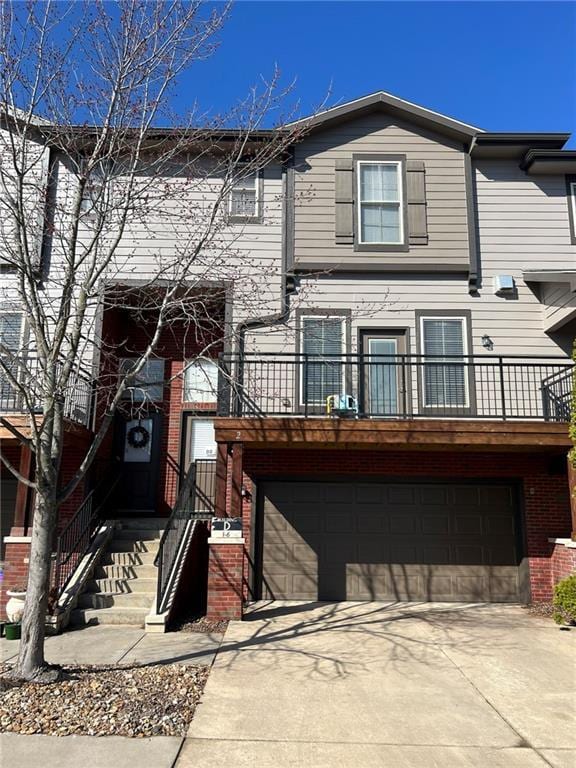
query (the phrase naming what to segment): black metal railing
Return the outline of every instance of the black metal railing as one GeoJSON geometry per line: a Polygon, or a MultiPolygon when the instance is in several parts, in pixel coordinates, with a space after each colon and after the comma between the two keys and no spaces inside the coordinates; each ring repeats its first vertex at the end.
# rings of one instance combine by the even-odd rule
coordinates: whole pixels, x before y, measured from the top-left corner
{"type": "Polygon", "coordinates": [[[84,499],[74,515],[58,536],[52,578],[52,592],[56,600],[61,596],[83,557],[85,556],[93,540],[102,518],[102,514],[120,481],[121,476],[119,472],[111,481],[107,480],[89,492],[84,499]]]}
{"type": "Polygon", "coordinates": [[[165,611],[172,589],[176,586],[178,570],[182,564],[182,560],[195,521],[211,519],[214,515],[215,483],[216,460],[197,460],[191,464],[183,479],[177,499],[160,541],[159,549],[154,562],[158,569],[156,605],[158,615],[165,611]]]}
{"type": "Polygon", "coordinates": [[[342,407],[334,412],[373,418],[446,418],[523,419],[564,422],[569,418],[574,366],[568,357],[487,356],[357,355],[250,354],[243,357],[222,356],[220,360],[219,414],[237,416],[317,416],[326,414],[328,398],[335,395],[334,402],[342,407]],[[345,395],[353,397],[347,404],[338,400],[345,395]]]}
{"type": "MultiPolygon", "coordinates": [[[[15,387],[0,365],[0,413],[11,413],[34,412],[41,413],[41,405],[42,399],[40,385],[40,361],[34,357],[26,357],[17,359],[3,360],[4,365],[21,386],[15,387]]],[[[61,393],[64,404],[64,414],[65,418],[88,427],[91,421],[92,412],[93,390],[92,382],[88,374],[78,367],[72,371],[65,388],[61,393]]],[[[56,381],[58,379],[62,364],[57,362],[55,372],[56,381]]]]}

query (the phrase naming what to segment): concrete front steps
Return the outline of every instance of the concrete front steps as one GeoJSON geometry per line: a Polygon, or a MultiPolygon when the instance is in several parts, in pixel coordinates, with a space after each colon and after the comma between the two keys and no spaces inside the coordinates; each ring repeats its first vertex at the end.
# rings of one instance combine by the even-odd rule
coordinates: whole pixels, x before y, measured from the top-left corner
{"type": "Polygon", "coordinates": [[[94,570],[93,576],[78,599],[77,607],[71,612],[70,623],[75,625],[102,624],[132,625],[142,627],[156,597],[157,569],[154,564],[165,519],[148,518],[129,518],[118,520],[113,536],[94,570]]]}

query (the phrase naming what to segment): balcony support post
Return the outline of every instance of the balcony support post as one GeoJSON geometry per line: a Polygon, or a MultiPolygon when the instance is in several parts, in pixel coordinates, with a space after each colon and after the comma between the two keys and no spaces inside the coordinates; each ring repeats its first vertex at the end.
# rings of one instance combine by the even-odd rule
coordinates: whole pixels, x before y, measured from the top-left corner
{"type": "MultiPolygon", "coordinates": [[[[18,481],[15,504],[14,529],[17,529],[18,535],[26,535],[28,530],[31,526],[31,521],[29,518],[29,512],[33,495],[33,491],[28,486],[18,481]]],[[[32,469],[32,452],[27,445],[22,445],[20,454],[19,473],[23,477],[31,481],[32,469]]]]}
{"type": "Polygon", "coordinates": [[[215,481],[215,515],[218,517],[226,517],[227,477],[228,451],[228,444],[224,442],[217,444],[216,474],[215,481]]]}
{"type": "Polygon", "coordinates": [[[232,443],[232,477],[231,496],[230,513],[231,517],[242,517],[242,491],[243,469],[243,444],[238,442],[232,443]]]}

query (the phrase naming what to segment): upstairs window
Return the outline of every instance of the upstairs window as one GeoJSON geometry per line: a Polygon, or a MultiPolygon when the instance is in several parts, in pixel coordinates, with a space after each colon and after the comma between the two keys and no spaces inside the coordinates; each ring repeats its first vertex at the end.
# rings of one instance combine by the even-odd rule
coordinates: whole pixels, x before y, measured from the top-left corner
{"type": "Polygon", "coordinates": [[[198,403],[215,405],[217,403],[218,389],[218,366],[215,360],[203,359],[197,360],[187,365],[184,376],[184,389],[183,398],[185,402],[192,403],[198,403]]]}
{"type": "Polygon", "coordinates": [[[0,366],[0,406],[10,410],[16,405],[17,392],[11,384],[9,373],[17,380],[19,376],[17,357],[23,346],[23,314],[16,312],[0,313],[0,355],[2,362],[0,366]]]}
{"type": "Polygon", "coordinates": [[[244,219],[254,219],[258,217],[259,195],[259,182],[258,175],[256,172],[245,176],[238,180],[231,189],[229,201],[229,214],[231,218],[244,219]]]}
{"type": "Polygon", "coordinates": [[[385,245],[393,245],[402,244],[404,240],[402,193],[402,166],[400,161],[359,161],[357,168],[358,192],[358,228],[360,244],[385,245]]]}
{"type": "Polygon", "coordinates": [[[569,212],[570,230],[571,243],[576,246],[576,176],[568,176],[566,179],[567,195],[567,199],[569,212]]]}
{"type": "MultiPolygon", "coordinates": [[[[160,402],[163,400],[164,381],[164,373],[165,361],[162,359],[148,359],[135,378],[131,381],[128,388],[123,395],[124,399],[128,399],[134,402],[143,402],[147,401],[160,402]]],[[[127,373],[136,365],[138,358],[122,358],[120,361],[119,371],[121,375],[127,373]]]]}

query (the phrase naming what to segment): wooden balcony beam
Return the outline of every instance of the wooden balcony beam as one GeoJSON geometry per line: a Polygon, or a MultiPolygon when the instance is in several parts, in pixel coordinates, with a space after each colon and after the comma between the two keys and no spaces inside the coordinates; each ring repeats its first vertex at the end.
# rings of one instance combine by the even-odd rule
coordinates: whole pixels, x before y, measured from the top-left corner
{"type": "Polygon", "coordinates": [[[571,447],[567,424],[535,421],[504,421],[408,419],[400,420],[270,417],[257,418],[216,418],[215,425],[217,442],[240,442],[255,448],[276,446],[286,448],[320,447],[331,448],[411,449],[448,450],[454,449],[519,451],[550,450],[557,452],[571,447]]]}

